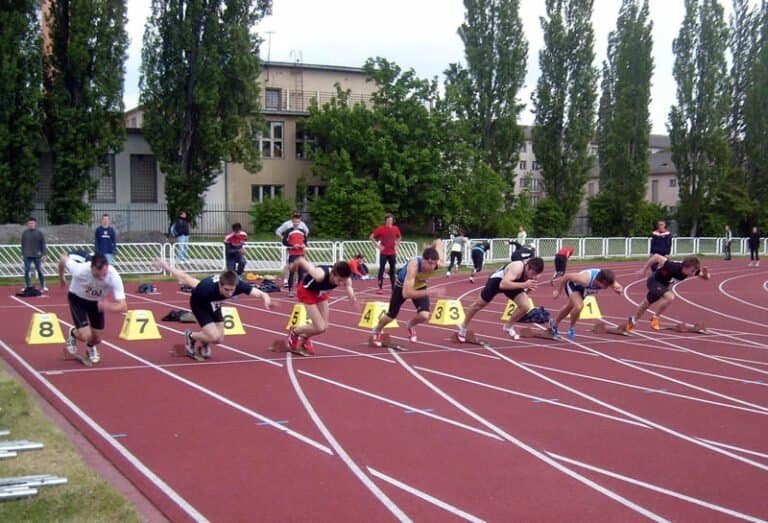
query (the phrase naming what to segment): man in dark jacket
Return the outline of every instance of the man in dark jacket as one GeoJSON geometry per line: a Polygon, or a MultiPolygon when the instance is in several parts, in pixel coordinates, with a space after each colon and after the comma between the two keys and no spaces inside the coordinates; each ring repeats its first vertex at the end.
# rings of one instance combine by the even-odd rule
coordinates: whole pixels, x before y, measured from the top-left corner
{"type": "Polygon", "coordinates": [[[32,263],[33,263],[38,274],[41,292],[46,292],[45,279],[42,267],[42,262],[47,254],[47,247],[44,235],[37,227],[37,223],[35,217],[29,217],[27,221],[27,229],[22,233],[21,242],[21,248],[24,266],[25,289],[31,286],[30,275],[32,263]]]}

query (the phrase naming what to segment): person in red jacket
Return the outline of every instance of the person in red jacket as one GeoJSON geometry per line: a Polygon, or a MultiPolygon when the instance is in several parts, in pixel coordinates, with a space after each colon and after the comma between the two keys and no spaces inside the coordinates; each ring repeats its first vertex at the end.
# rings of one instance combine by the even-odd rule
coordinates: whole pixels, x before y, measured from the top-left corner
{"type": "Polygon", "coordinates": [[[389,275],[391,284],[394,289],[395,282],[396,260],[397,251],[401,238],[401,234],[399,228],[393,224],[394,216],[388,212],[385,216],[385,223],[375,228],[369,238],[380,251],[379,258],[378,286],[379,288],[378,293],[383,295],[383,281],[385,264],[389,264],[389,275]]]}
{"type": "Polygon", "coordinates": [[[242,225],[238,222],[232,224],[231,232],[224,238],[227,270],[235,271],[239,277],[245,271],[246,261],[244,254],[244,248],[247,237],[247,233],[242,230],[242,225]]]}
{"type": "Polygon", "coordinates": [[[348,261],[350,267],[351,273],[351,278],[355,280],[369,279],[369,272],[364,259],[364,255],[359,253],[354,257],[348,261]]]}

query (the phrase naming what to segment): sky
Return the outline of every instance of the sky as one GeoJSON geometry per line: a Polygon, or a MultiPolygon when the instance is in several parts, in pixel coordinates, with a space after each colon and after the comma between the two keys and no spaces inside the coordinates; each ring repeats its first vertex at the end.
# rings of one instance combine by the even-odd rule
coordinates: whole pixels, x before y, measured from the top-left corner
{"type": "MultiPolygon", "coordinates": [[[[413,69],[419,78],[438,78],[440,85],[444,81],[443,73],[451,62],[466,64],[463,45],[456,31],[464,19],[463,0],[273,0],[272,15],[265,17],[255,29],[263,39],[260,57],[264,60],[340,66],[361,67],[369,57],[381,56],[396,64],[403,70],[413,69]]],[[[652,81],[651,119],[653,134],[667,134],[666,123],[670,107],[675,104],[676,85],[672,76],[673,63],[672,42],[677,35],[684,13],[684,0],[648,0],[653,25],[655,72],[652,81]]],[[[520,0],[520,14],[529,45],[528,58],[528,74],[519,100],[527,106],[521,115],[521,124],[533,124],[531,92],[535,87],[538,75],[538,56],[543,40],[540,19],[545,13],[545,0],[520,0]]],[[[138,105],[139,90],[138,86],[144,25],[150,12],[151,0],[129,0],[128,5],[128,30],[131,41],[126,69],[124,101],[127,110],[138,105]]],[[[595,34],[595,67],[600,71],[606,53],[608,32],[614,30],[621,0],[594,0],[593,27],[595,34]]],[[[731,4],[730,0],[721,0],[728,18],[731,4]]]]}

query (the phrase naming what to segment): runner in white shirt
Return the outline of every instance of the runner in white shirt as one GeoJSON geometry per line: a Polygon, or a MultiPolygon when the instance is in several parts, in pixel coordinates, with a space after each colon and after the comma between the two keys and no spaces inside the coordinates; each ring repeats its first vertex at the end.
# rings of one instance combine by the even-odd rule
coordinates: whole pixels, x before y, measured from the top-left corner
{"type": "Polygon", "coordinates": [[[87,344],[87,357],[93,363],[99,362],[100,357],[97,345],[101,341],[105,323],[104,312],[122,313],[127,311],[126,297],[122,280],[115,268],[109,265],[105,256],[97,254],[88,262],[79,262],[77,258],[63,255],[59,262],[58,269],[61,287],[66,287],[65,268],[71,273],[72,280],[69,286],[68,299],[74,327],[70,329],[67,339],[67,350],[74,355],[77,351],[77,339],[87,344]]]}

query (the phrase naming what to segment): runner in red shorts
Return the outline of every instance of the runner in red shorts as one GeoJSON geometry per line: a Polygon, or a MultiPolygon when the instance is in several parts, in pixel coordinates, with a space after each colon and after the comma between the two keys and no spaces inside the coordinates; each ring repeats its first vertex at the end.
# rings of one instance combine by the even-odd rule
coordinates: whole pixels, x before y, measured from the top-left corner
{"type": "Polygon", "coordinates": [[[304,305],[311,323],[291,328],[288,335],[288,346],[291,351],[297,351],[302,347],[308,354],[315,354],[310,338],[323,333],[327,330],[329,322],[329,308],[328,301],[330,291],[339,286],[343,286],[349,299],[353,304],[357,303],[350,279],[351,271],[348,262],[340,261],[332,266],[327,265],[315,266],[303,257],[299,257],[291,264],[290,271],[301,269],[307,274],[297,288],[298,301],[304,305]]]}

